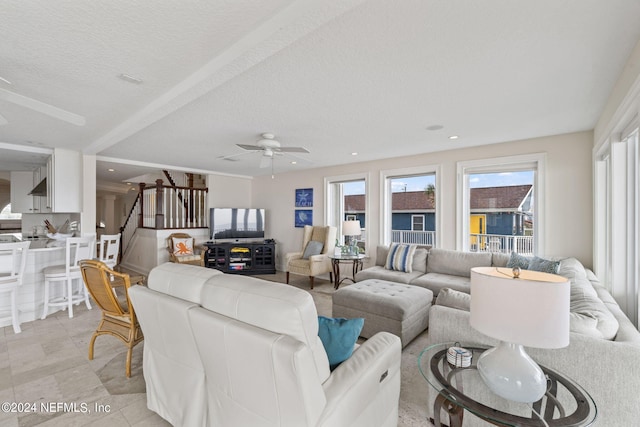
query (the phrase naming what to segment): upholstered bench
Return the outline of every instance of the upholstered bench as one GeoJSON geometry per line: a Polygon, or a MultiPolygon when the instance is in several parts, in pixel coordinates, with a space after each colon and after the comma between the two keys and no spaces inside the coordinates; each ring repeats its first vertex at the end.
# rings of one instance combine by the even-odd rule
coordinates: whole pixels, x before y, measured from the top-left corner
{"type": "Polygon", "coordinates": [[[381,331],[390,332],[400,337],[403,347],[428,327],[428,315],[433,299],[433,294],[431,290],[425,288],[375,279],[368,279],[340,289],[334,293],[332,304],[332,317],[339,317],[352,318],[361,317],[365,319],[364,326],[360,335],[364,338],[368,338],[381,331]]]}

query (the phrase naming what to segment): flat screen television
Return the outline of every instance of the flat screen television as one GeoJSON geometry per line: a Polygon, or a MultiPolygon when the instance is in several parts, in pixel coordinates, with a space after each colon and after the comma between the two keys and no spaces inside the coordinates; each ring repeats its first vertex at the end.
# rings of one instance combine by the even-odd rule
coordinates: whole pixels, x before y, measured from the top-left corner
{"type": "Polygon", "coordinates": [[[229,240],[233,241],[238,240],[265,239],[265,209],[247,208],[210,208],[210,239],[215,240],[229,240]]]}

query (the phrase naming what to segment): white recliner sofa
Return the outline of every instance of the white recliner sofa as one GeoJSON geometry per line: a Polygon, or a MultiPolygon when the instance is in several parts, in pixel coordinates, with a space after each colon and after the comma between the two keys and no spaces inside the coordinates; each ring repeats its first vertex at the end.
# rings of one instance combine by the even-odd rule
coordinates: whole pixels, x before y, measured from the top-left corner
{"type": "Polygon", "coordinates": [[[148,407],[176,426],[396,426],[398,419],[401,347],[399,337],[385,332],[377,334],[359,346],[350,357],[331,372],[326,352],[318,336],[317,312],[311,295],[304,290],[251,277],[225,274],[206,268],[166,263],[150,271],[147,287],[137,286],[130,288],[130,296],[145,335],[143,369],[146,382],[148,407]]]}

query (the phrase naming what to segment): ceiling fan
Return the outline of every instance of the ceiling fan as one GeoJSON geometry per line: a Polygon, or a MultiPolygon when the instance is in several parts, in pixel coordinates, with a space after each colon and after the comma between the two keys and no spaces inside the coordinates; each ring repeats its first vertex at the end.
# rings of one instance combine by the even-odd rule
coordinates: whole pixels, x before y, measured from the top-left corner
{"type": "MultiPolygon", "coordinates": [[[[37,100],[8,90],[0,87],[0,99],[38,112],[78,126],[83,126],[87,123],[85,117],[79,115],[37,100]]],[[[8,120],[0,114],[0,125],[4,125],[8,123],[8,120]]],[[[0,82],[11,85],[10,81],[1,77],[0,78],[0,82]]]]}
{"type": "Polygon", "coordinates": [[[283,147],[278,140],[275,139],[275,135],[270,133],[263,133],[255,145],[241,144],[235,144],[239,147],[250,152],[248,153],[241,153],[233,155],[220,157],[219,159],[233,161],[237,157],[257,152],[262,152],[259,168],[267,168],[270,164],[273,168],[273,157],[279,155],[288,155],[297,159],[298,157],[289,153],[309,153],[309,151],[302,147],[283,147]]]}

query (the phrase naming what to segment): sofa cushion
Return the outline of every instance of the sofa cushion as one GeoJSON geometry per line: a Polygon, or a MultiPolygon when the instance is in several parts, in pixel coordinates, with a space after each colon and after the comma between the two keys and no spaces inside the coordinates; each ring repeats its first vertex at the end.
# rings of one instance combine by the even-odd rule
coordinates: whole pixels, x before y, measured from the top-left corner
{"type": "Polygon", "coordinates": [[[416,245],[410,245],[393,243],[390,247],[385,265],[386,269],[410,273],[412,272],[413,257],[416,249],[416,245]]]}
{"type": "Polygon", "coordinates": [[[387,255],[388,257],[389,248],[388,246],[378,245],[376,249],[376,261],[375,265],[384,267],[386,263],[387,255]]]}
{"type": "Polygon", "coordinates": [[[364,318],[355,318],[351,319],[341,318],[331,318],[323,316],[318,316],[319,329],[318,334],[327,354],[331,370],[333,370],[341,363],[350,357],[364,324],[364,318]]]}
{"type": "Polygon", "coordinates": [[[447,274],[457,276],[470,277],[470,270],[474,267],[491,266],[492,254],[489,252],[482,252],[478,253],[432,248],[429,252],[427,264],[427,273],[434,273],[447,274]]]}
{"type": "Polygon", "coordinates": [[[605,304],[598,296],[597,292],[587,277],[586,271],[580,262],[574,258],[569,258],[561,260],[558,274],[569,279],[571,284],[570,307],[570,331],[597,338],[611,340],[616,336],[619,326],[618,321],[605,304]]]}
{"type": "Polygon", "coordinates": [[[383,266],[376,266],[378,265],[359,271],[355,277],[357,283],[369,279],[376,279],[393,282],[408,284],[413,280],[423,275],[423,273],[419,271],[413,271],[409,273],[385,269],[383,266]]]}
{"type": "Polygon", "coordinates": [[[471,294],[458,291],[448,288],[444,288],[440,290],[436,299],[436,305],[439,305],[459,309],[459,310],[470,311],[471,294]]]}
{"type": "Polygon", "coordinates": [[[417,247],[414,254],[413,258],[412,271],[416,272],[426,273],[428,254],[428,250],[420,247],[417,247]]]}
{"type": "Polygon", "coordinates": [[[508,262],[510,258],[510,254],[506,253],[503,253],[496,252],[492,253],[492,266],[501,267],[506,267],[508,262]]]}
{"type": "Polygon", "coordinates": [[[435,296],[439,295],[440,290],[444,288],[450,288],[461,292],[470,293],[470,277],[464,276],[457,276],[448,274],[434,273],[427,273],[416,278],[410,281],[409,284],[426,288],[432,291],[435,296]]]}

